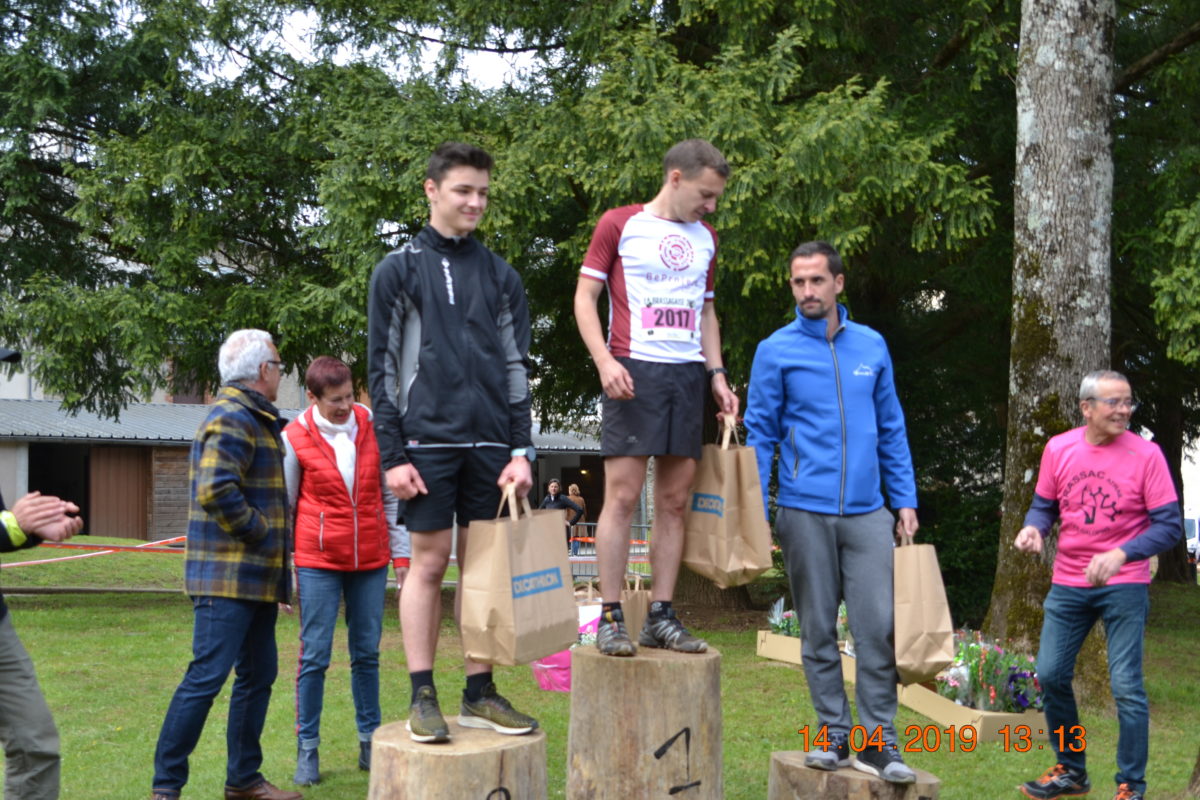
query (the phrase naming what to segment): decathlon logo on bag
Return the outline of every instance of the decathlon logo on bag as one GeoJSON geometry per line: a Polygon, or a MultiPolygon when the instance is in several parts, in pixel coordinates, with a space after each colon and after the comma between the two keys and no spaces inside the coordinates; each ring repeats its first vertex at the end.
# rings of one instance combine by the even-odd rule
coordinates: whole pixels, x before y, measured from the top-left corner
{"type": "Polygon", "coordinates": [[[512,598],[518,598],[552,590],[563,587],[562,575],[558,567],[512,577],[512,598]]]}
{"type": "Polygon", "coordinates": [[[694,511],[714,514],[719,517],[723,517],[723,511],[724,503],[723,498],[717,495],[696,492],[693,496],[692,510],[694,511]]]}

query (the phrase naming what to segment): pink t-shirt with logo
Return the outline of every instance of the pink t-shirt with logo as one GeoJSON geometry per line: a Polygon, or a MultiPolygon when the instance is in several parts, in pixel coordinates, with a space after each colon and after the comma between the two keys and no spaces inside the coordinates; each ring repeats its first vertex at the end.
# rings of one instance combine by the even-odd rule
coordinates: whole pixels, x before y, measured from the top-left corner
{"type": "MultiPolygon", "coordinates": [[[[1148,511],[1177,501],[1177,495],[1161,450],[1156,444],[1128,431],[1109,444],[1098,446],[1089,444],[1084,437],[1085,427],[1080,427],[1053,437],[1045,446],[1035,492],[1040,496],[1058,501],[1061,522],[1052,583],[1078,587],[1091,587],[1083,574],[1093,555],[1116,548],[1145,531],[1150,523],[1148,511]]],[[[1149,559],[1125,563],[1107,584],[1150,583],[1149,559]]]]}

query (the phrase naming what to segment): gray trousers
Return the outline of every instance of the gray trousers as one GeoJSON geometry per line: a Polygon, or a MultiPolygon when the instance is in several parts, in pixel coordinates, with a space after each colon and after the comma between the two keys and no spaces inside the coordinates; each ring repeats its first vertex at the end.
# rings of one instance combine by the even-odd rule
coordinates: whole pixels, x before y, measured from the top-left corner
{"type": "Polygon", "coordinates": [[[844,598],[856,655],[856,703],[861,725],[865,728],[864,737],[854,736],[853,744],[860,746],[866,737],[882,734],[884,740],[894,744],[897,738],[893,724],[897,703],[893,618],[893,516],[885,507],[863,515],[842,516],[819,514],[781,506],[776,517],[776,531],[784,556],[792,595],[800,625],[803,665],[819,724],[827,726],[829,734],[849,734],[853,723],[842,677],[841,661],[837,645],[837,614],[840,601],[844,598]]]}
{"type": "Polygon", "coordinates": [[[59,736],[51,714],[37,681],[32,661],[13,628],[10,612],[0,622],[0,741],[5,753],[5,800],[55,800],[59,795],[60,773],[59,736]]]}

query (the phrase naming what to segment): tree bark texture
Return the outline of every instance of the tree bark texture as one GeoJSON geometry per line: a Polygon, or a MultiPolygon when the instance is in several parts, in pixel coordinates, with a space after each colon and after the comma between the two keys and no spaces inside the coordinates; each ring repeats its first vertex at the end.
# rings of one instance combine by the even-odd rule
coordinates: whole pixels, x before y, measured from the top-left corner
{"type": "Polygon", "coordinates": [[[1001,537],[995,585],[985,627],[989,634],[1031,647],[1039,637],[1043,600],[1050,582],[1050,560],[1018,552],[1012,543],[1032,498],[1042,450],[1049,437],[1079,424],[1077,388],[1084,373],[1109,366],[1111,327],[1110,294],[1110,221],[1113,172],[1111,150],[1111,108],[1115,3],[1111,0],[1023,0],[1017,91],[1018,125],[1016,161],[1014,263],[1008,423],[1001,537]]]}

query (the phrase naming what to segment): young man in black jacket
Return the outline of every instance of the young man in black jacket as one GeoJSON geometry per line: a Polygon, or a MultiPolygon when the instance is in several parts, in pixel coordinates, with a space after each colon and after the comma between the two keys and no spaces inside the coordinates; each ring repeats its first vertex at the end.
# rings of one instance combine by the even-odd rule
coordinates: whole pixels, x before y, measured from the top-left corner
{"type": "MultiPolygon", "coordinates": [[[[521,497],[532,487],[532,450],[528,357],[530,322],[525,291],[515,270],[471,236],[487,205],[492,159],[484,150],[464,144],[446,143],[430,159],[423,188],[430,204],[430,222],[415,238],[386,256],[376,267],[370,286],[368,360],[369,383],[382,464],[390,490],[405,502],[412,547],[411,568],[400,599],[400,614],[413,692],[408,727],[414,741],[445,742],[450,734],[438,704],[432,673],[440,620],[440,593],[451,550],[453,526],[458,525],[458,566],[462,570],[470,522],[495,517],[501,487],[513,481],[521,497]]],[[[537,721],[517,711],[495,690],[490,666],[468,660],[459,724],[516,735],[536,729],[537,721]]]]}

